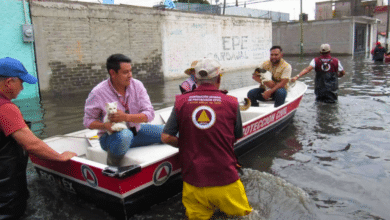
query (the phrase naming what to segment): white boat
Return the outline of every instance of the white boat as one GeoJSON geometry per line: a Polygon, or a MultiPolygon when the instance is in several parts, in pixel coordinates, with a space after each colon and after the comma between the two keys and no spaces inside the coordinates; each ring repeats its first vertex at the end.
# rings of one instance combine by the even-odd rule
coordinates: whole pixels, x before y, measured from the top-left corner
{"type": "MultiPolygon", "coordinates": [[[[124,160],[124,166],[118,169],[106,165],[107,153],[101,149],[98,139],[96,138],[97,130],[86,129],[64,135],[51,137],[44,140],[49,146],[58,152],[71,151],[76,152],[78,156],[73,158],[69,162],[63,163],[48,161],[31,156],[31,160],[41,178],[58,183],[60,187],[95,203],[119,219],[126,219],[152,205],[165,200],[181,191],[182,183],[180,174],[181,170],[178,157],[178,149],[165,144],[161,144],[132,148],[126,153],[124,160]]],[[[293,117],[307,88],[304,83],[298,81],[290,88],[284,105],[274,108],[274,101],[261,102],[259,107],[253,107],[241,112],[244,133],[244,137],[238,140],[234,146],[237,157],[260,145],[273,133],[280,131],[287,126],[293,117]]],[[[172,107],[168,107],[155,112],[155,118],[150,124],[165,124],[169,117],[172,107]]],[[[251,86],[230,91],[228,94],[237,97],[239,101],[243,101],[248,91],[258,86],[251,86]]]]}

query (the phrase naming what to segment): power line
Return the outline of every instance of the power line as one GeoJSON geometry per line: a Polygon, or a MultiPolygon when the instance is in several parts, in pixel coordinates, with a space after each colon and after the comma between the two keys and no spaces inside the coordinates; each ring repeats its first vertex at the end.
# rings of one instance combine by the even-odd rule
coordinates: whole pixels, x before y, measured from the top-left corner
{"type": "MultiPolygon", "coordinates": [[[[239,6],[244,5],[255,4],[268,2],[275,1],[273,0],[249,0],[243,3],[240,3],[238,4],[239,6]]],[[[235,3],[234,4],[230,4],[225,7],[237,7],[235,3]]]]}

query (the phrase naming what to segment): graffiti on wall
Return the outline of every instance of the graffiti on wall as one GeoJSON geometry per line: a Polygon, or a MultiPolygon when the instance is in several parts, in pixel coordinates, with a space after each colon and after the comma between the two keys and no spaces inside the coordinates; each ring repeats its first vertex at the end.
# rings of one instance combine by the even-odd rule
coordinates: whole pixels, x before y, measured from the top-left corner
{"type": "Polygon", "coordinates": [[[248,36],[223,36],[221,41],[222,43],[222,49],[223,51],[215,53],[210,53],[209,52],[208,57],[212,57],[218,60],[219,61],[240,60],[245,59],[249,59],[248,51],[247,50],[249,49],[248,36]]]}

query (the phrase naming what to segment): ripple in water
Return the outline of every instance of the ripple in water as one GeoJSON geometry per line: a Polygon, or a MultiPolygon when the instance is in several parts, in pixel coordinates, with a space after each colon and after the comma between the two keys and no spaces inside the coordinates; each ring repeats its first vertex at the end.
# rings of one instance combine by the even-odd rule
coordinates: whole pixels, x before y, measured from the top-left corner
{"type": "Polygon", "coordinates": [[[291,220],[298,219],[296,220],[317,219],[314,213],[315,208],[308,195],[305,191],[291,184],[280,178],[268,173],[246,168],[242,170],[241,179],[244,185],[250,205],[254,208],[254,212],[243,218],[232,218],[235,219],[248,219],[252,220],[265,219],[287,219],[291,220]]]}

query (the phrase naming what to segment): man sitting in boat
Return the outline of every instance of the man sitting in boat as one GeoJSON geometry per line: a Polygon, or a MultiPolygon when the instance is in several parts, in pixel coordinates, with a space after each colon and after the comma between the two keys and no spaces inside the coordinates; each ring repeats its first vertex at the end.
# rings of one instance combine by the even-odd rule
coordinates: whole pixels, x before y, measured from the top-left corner
{"type": "Polygon", "coordinates": [[[151,122],[154,118],[154,110],[146,90],[142,82],[132,77],[132,70],[131,59],[122,54],[115,54],[108,57],[106,65],[108,73],[110,77],[93,88],[88,97],[85,105],[84,126],[90,129],[99,129],[98,135],[101,147],[108,153],[107,164],[113,166],[119,166],[122,159],[128,150],[132,147],[142,146],[157,143],[161,143],[161,136],[163,125],[140,124],[144,122],[151,122]],[[105,107],[106,103],[117,102],[118,113],[108,115],[110,122],[104,122],[103,119],[106,114],[105,107]],[[112,130],[113,123],[121,122],[125,121],[128,128],[117,132],[112,130]],[[110,136],[107,131],[112,133],[110,136]]]}
{"type": "Polygon", "coordinates": [[[179,148],[179,155],[181,163],[183,183],[183,203],[186,209],[186,214],[190,220],[197,220],[210,219],[214,213],[214,209],[218,208],[229,215],[243,216],[251,213],[252,209],[249,205],[244,188],[237,171],[237,160],[233,148],[234,144],[243,134],[239,105],[237,98],[230,96],[219,90],[221,79],[219,62],[212,59],[201,59],[195,67],[196,77],[199,85],[197,89],[176,97],[175,105],[164,129],[162,136],[163,142],[179,148]],[[177,133],[181,134],[178,138],[177,133]]]}
{"type": "Polygon", "coordinates": [[[284,104],[287,95],[288,83],[291,77],[292,70],[291,65],[286,62],[283,58],[283,52],[281,46],[273,46],[270,50],[270,60],[266,61],[261,64],[260,68],[272,73],[272,81],[262,82],[260,75],[255,74],[251,77],[261,85],[265,85],[258,88],[250,90],[247,95],[251,102],[251,106],[259,106],[258,101],[265,101],[271,99],[275,101],[274,106],[277,107],[284,104]]]}
{"type": "Polygon", "coordinates": [[[183,82],[179,87],[182,94],[186,92],[188,92],[193,90],[198,87],[197,86],[195,76],[195,70],[194,68],[198,62],[199,61],[194,61],[191,63],[191,67],[185,70],[185,74],[189,75],[190,77],[183,82]]]}

